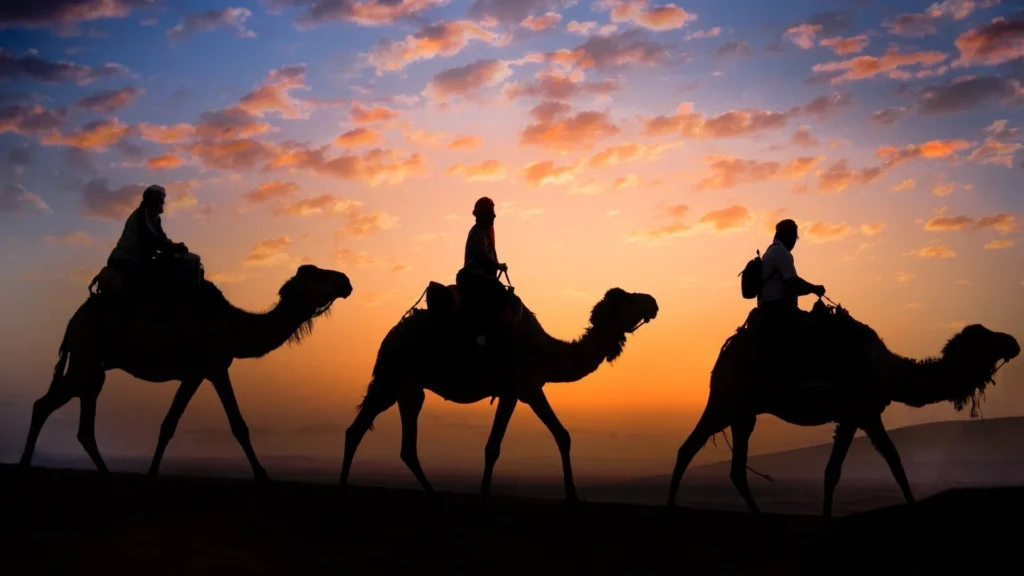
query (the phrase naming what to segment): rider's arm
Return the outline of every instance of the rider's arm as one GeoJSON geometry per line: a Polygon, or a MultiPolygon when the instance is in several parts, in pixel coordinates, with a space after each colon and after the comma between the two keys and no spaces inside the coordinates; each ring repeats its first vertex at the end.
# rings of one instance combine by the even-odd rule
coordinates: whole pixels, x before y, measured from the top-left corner
{"type": "Polygon", "coordinates": [[[816,293],[818,287],[797,276],[783,280],[788,288],[797,294],[798,296],[802,296],[816,293]]]}
{"type": "Polygon", "coordinates": [[[162,227],[159,217],[157,216],[151,218],[148,214],[143,214],[144,224],[144,233],[153,249],[165,252],[172,252],[178,249],[178,244],[174,242],[167,236],[162,227]]]}
{"type": "Polygon", "coordinates": [[[803,296],[811,294],[818,294],[820,288],[820,294],[824,294],[824,288],[808,282],[799,276],[796,271],[792,254],[786,252],[777,259],[777,264],[780,276],[785,284],[788,291],[794,293],[798,296],[803,296]]]}

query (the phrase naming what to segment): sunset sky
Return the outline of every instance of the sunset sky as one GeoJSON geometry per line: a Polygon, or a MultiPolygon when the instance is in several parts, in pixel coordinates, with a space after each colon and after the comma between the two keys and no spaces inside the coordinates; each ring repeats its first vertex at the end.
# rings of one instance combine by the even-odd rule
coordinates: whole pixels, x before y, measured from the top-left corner
{"type": "MultiPolygon", "coordinates": [[[[580,476],[666,474],[707,399],[708,375],[722,342],[743,320],[752,303],[741,298],[737,275],[754,251],[770,245],[774,222],[786,216],[800,223],[802,239],[794,251],[797,271],[878,331],[893,351],[918,358],[932,354],[966,322],[1024,337],[1024,260],[1022,256],[1024,81],[1024,5],[1012,0],[881,1],[833,0],[647,2],[640,0],[268,0],[249,2],[127,0],[36,0],[8,8],[0,18],[0,305],[0,461],[20,456],[32,403],[46,388],[63,331],[147,184],[159,183],[169,190],[166,233],[202,256],[208,275],[236,305],[257,311],[273,305],[277,288],[305,261],[348,273],[355,288],[301,347],[285,347],[260,360],[236,361],[231,375],[258,454],[340,458],[345,430],[366,387],[379,342],[431,280],[454,282],[475,199],[486,194],[498,204],[497,249],[519,293],[552,335],[569,339],[584,330],[588,311],[606,290],[615,286],[656,296],[662,313],[631,337],[622,358],[578,383],[548,386],[550,401],[573,437],[574,460],[580,476]]],[[[146,383],[112,372],[100,400],[97,434],[103,454],[150,454],[176,385],[146,383]]],[[[480,471],[493,405],[455,406],[428,394],[419,441],[424,469],[480,471]]],[[[212,390],[206,386],[187,410],[167,456],[218,455],[244,460],[212,390]]],[[[554,442],[528,409],[519,408],[506,438],[497,473],[560,475],[554,442]]],[[[398,411],[382,414],[357,456],[356,473],[400,468],[398,411]]],[[[762,416],[750,448],[756,453],[828,441],[832,427],[796,428],[762,416]]],[[[1017,361],[1002,371],[984,406],[986,417],[1024,415],[1024,370],[1017,361]]],[[[50,418],[38,451],[85,456],[75,439],[79,405],[75,401],[50,418]]],[[[884,415],[889,427],[968,416],[945,404],[916,410],[894,405],[884,415]]],[[[728,456],[722,442],[701,452],[698,462],[728,456]]]]}

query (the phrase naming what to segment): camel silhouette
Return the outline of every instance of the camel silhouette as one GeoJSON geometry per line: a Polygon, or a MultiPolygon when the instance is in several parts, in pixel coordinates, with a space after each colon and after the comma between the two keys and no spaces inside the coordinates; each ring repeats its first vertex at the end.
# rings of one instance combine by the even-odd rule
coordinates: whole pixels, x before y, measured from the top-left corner
{"type": "Polygon", "coordinates": [[[315,319],[327,314],[336,298],[347,298],[353,290],[346,274],[303,264],[279,289],[279,302],[266,313],[249,313],[230,304],[217,287],[204,279],[199,287],[202,314],[195,305],[153,296],[131,302],[112,301],[114,296],[91,294],[70,319],[59,350],[59,357],[48,392],[34,403],[29,432],[20,465],[29,467],[39,434],[48,416],[75,397],[80,397],[80,417],[77,438],[100,472],[107,471],[96,444],[94,429],[97,401],[108,370],[119,369],[148,382],[180,381],[180,386],[165,417],[149,473],[157,475],[163,454],[189,401],[205,378],[210,380],[224,408],[233,434],[243,449],[258,480],[269,479],[254,453],[247,428],[236,401],[228,371],[234,358],[259,358],[288,342],[299,342],[311,333],[315,319]]]}
{"type": "Polygon", "coordinates": [[[1020,354],[1020,346],[1011,335],[991,331],[978,324],[966,326],[946,343],[940,357],[921,360],[906,358],[891,352],[873,329],[853,319],[843,307],[826,306],[819,301],[815,306],[822,306],[834,322],[840,322],[843,337],[823,341],[808,351],[800,350],[802,361],[813,363],[812,354],[823,356],[813,370],[804,373],[803,381],[771,388],[757,363],[756,337],[749,325],[756,308],[735,334],[726,340],[712,371],[708,403],[693,431],[679,449],[668,495],[668,506],[674,506],[678,487],[686,467],[709,438],[729,426],[733,433],[733,453],[730,478],[752,512],[759,512],[746,480],[748,442],[759,414],[770,414],[797,426],[815,426],[836,422],[833,449],[825,470],[823,516],[831,517],[833,495],[840,477],[842,465],[858,427],[863,430],[886,462],[909,504],[915,501],[896,449],[885,430],[880,416],[892,401],[916,407],[948,401],[960,412],[969,402],[973,418],[987,385],[992,382],[999,360],[1006,362],[1020,354]],[[827,347],[836,350],[833,356],[821,353],[827,347]]]}
{"type": "Polygon", "coordinates": [[[605,361],[612,362],[621,354],[628,334],[657,316],[658,306],[653,296],[613,288],[592,308],[589,326],[581,337],[571,342],[562,341],[547,334],[533,313],[523,306],[520,321],[509,328],[503,345],[489,353],[478,350],[458,323],[434,311],[428,299],[428,310],[413,309],[386,335],[379,348],[370,385],[353,422],[347,430],[340,483],[346,486],[357,447],[377,416],[397,402],[402,424],[401,458],[426,492],[434,492],[419,462],[417,450],[417,423],[427,389],[449,401],[468,405],[495,396],[499,402],[485,450],[485,467],[480,494],[485,501],[489,494],[492,475],[504,435],[518,401],[526,403],[553,435],[561,456],[567,502],[577,502],[570,460],[570,434],[559,421],[543,391],[545,383],[576,382],[593,372],[605,361]]]}

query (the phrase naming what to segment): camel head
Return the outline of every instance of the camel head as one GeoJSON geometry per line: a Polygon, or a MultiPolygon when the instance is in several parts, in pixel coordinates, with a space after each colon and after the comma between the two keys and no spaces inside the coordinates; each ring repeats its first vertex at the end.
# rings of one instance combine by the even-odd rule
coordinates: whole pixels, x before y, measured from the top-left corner
{"type": "Polygon", "coordinates": [[[590,316],[591,330],[610,336],[615,339],[606,356],[607,361],[612,361],[621,353],[627,334],[632,333],[642,325],[654,319],[657,315],[659,309],[655,298],[647,294],[639,293],[631,293],[619,288],[613,288],[608,290],[602,299],[593,308],[590,316]]]}
{"type": "Polygon", "coordinates": [[[282,302],[294,305],[314,319],[328,312],[334,301],[338,298],[346,298],[354,291],[347,275],[337,271],[319,268],[315,266],[306,264],[299,267],[296,274],[285,283],[279,290],[279,296],[282,302]]]}
{"type": "Polygon", "coordinates": [[[969,402],[971,403],[971,416],[977,415],[977,406],[987,385],[994,382],[994,374],[1001,366],[1019,355],[1022,349],[1016,339],[1011,335],[992,331],[979,324],[967,326],[947,342],[942,351],[942,360],[950,366],[950,373],[956,375],[963,383],[962,395],[953,398],[954,407],[959,411],[969,402]]]}

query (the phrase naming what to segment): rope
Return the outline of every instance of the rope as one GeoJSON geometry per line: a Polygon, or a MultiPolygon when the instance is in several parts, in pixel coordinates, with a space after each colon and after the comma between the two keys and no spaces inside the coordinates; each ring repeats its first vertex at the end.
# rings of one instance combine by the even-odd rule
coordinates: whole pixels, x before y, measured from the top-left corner
{"type": "MultiPolygon", "coordinates": [[[[771,482],[775,482],[774,478],[769,475],[761,473],[754,469],[748,465],[746,465],[746,469],[755,474],[771,482]]],[[[733,452],[733,448],[728,438],[728,436],[725,430],[723,430],[722,433],[726,443],[730,450],[730,452],[733,452]]]]}
{"type": "Polygon", "coordinates": [[[408,317],[424,298],[426,293],[429,288],[424,290],[420,297],[417,300],[403,315],[400,320],[401,321],[408,317]]]}

